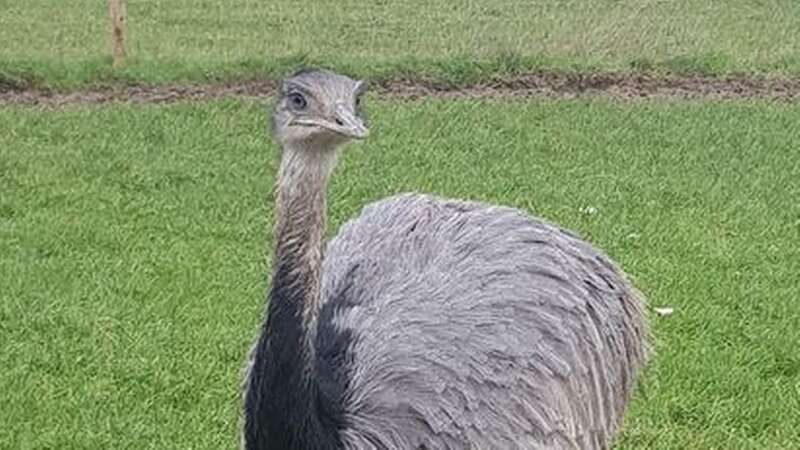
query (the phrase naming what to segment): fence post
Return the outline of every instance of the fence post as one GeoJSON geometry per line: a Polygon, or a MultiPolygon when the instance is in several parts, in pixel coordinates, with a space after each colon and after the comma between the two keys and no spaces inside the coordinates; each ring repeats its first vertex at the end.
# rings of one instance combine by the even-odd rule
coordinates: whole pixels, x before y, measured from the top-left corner
{"type": "Polygon", "coordinates": [[[113,60],[112,67],[116,69],[122,66],[125,57],[124,38],[124,25],[126,13],[126,9],[125,0],[108,0],[109,15],[111,23],[112,58],[113,60]]]}

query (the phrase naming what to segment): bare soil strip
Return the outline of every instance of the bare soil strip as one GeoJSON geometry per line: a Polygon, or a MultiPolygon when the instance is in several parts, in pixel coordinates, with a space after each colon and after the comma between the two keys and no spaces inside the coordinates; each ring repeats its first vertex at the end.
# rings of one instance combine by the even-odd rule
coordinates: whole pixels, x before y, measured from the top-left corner
{"type": "MultiPolygon", "coordinates": [[[[372,90],[381,97],[399,99],[418,99],[431,97],[450,98],[508,98],[512,97],[571,98],[590,96],[604,96],[622,100],[631,100],[643,98],[718,100],[764,99],[791,102],[800,100],[800,78],[780,77],[754,77],[742,75],[715,77],[696,75],[660,75],[617,73],[594,73],[576,74],[549,72],[538,72],[502,77],[463,86],[456,86],[425,78],[402,78],[373,82],[372,90]]],[[[62,92],[37,88],[0,85],[0,105],[34,105],[54,107],[70,105],[88,105],[121,102],[141,104],[165,104],[186,101],[200,101],[227,98],[266,98],[272,96],[277,86],[276,80],[253,80],[239,82],[194,84],[150,85],[123,86],[119,85],[101,86],[70,92],[62,92]]]]}

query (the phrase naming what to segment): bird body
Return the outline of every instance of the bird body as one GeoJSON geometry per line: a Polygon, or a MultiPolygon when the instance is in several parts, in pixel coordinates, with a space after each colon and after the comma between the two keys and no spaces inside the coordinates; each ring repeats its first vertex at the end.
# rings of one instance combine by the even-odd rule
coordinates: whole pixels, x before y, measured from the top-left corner
{"type": "Polygon", "coordinates": [[[343,441],[353,448],[373,448],[370,442],[382,442],[382,448],[604,448],[618,425],[637,370],[645,354],[640,299],[611,261],[573,234],[509,208],[409,194],[371,204],[330,243],[323,267],[323,302],[318,328],[323,336],[340,336],[344,338],[318,340],[321,375],[337,373],[324,368],[345,367],[348,373],[338,373],[345,397],[334,399],[344,405],[345,422],[365,426],[343,430],[343,441]]]}
{"type": "Polygon", "coordinates": [[[598,449],[610,446],[647,353],[647,328],[642,309],[642,298],[610,259],[572,233],[512,208],[407,193],[368,205],[328,243],[324,243],[324,186],[333,164],[305,148],[284,154],[277,193],[276,256],[267,317],[252,353],[245,385],[243,445],[248,449],[476,449],[499,448],[598,449]]]}

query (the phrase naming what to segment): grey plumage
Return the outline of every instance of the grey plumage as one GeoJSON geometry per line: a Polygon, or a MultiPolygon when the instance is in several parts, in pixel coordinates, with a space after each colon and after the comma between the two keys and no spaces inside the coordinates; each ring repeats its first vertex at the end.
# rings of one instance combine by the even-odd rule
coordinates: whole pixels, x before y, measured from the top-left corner
{"type": "MultiPolygon", "coordinates": [[[[449,449],[474,448],[607,448],[611,443],[647,352],[647,330],[641,297],[621,272],[606,256],[573,234],[514,209],[407,193],[366,206],[359,217],[345,224],[326,248],[318,231],[324,226],[324,188],[332,164],[320,156],[332,146],[326,130],[282,132],[293,122],[283,115],[290,88],[277,103],[275,133],[283,148],[282,175],[279,181],[275,271],[265,325],[253,351],[246,381],[243,438],[245,448],[449,449]],[[298,158],[307,164],[298,170],[298,158]]],[[[308,85],[325,85],[316,101],[338,103],[350,97],[354,137],[362,137],[352,95],[359,83],[325,71],[298,75],[308,85]]]]}

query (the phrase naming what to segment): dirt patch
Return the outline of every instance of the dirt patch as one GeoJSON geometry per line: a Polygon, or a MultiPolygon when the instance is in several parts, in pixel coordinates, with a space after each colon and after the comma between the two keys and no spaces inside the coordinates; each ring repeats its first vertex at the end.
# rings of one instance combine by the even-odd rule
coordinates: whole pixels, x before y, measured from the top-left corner
{"type": "MultiPolygon", "coordinates": [[[[778,77],[753,77],[741,75],[722,77],[636,74],[624,73],[594,73],[576,74],[552,72],[537,72],[496,78],[464,86],[457,86],[426,78],[382,80],[373,83],[372,90],[384,98],[415,99],[430,97],[455,98],[495,98],[518,97],[573,98],[588,96],[605,96],[623,100],[650,98],[718,100],[766,99],[788,102],[800,99],[800,78],[778,77]]],[[[269,98],[275,91],[278,83],[274,80],[257,80],[234,83],[222,83],[163,85],[104,86],[69,92],[23,87],[12,84],[0,84],[0,105],[36,105],[56,107],[66,105],[120,102],[143,104],[161,104],[185,101],[200,101],[227,98],[269,98]]]]}
{"type": "Polygon", "coordinates": [[[416,98],[431,96],[448,97],[517,97],[575,98],[585,96],[606,96],[626,100],[641,98],[653,98],[698,99],[704,100],[767,99],[789,101],[800,99],[800,78],[731,76],[720,78],[697,75],[679,76],[663,76],[644,74],[599,73],[577,74],[539,72],[495,79],[460,88],[454,88],[423,80],[394,80],[378,84],[376,91],[383,95],[416,98]]]}
{"type": "Polygon", "coordinates": [[[220,83],[168,85],[101,86],[70,92],[61,92],[53,90],[29,88],[0,90],[0,105],[5,104],[55,106],[61,106],[77,104],[101,104],[115,102],[122,102],[142,104],[165,104],[186,101],[200,101],[227,98],[246,98],[269,97],[275,92],[277,84],[274,80],[263,80],[238,83],[220,83]]]}

